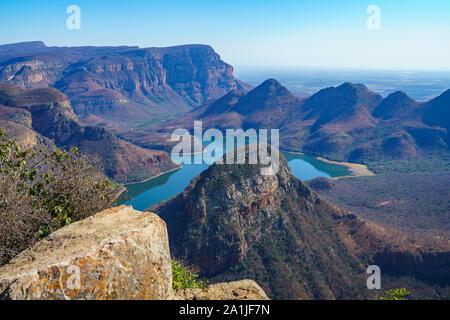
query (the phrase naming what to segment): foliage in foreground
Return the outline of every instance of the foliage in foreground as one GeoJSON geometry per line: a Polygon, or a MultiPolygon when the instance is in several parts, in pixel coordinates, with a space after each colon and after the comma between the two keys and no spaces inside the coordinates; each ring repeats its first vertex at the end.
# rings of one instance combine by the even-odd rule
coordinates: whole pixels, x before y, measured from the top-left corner
{"type": "Polygon", "coordinates": [[[5,138],[3,130],[0,130],[0,180],[0,266],[6,263],[17,254],[31,246],[40,239],[45,237],[55,230],[75,221],[81,220],[106,208],[110,207],[114,200],[117,191],[110,181],[73,148],[70,152],[57,150],[51,152],[22,150],[15,141],[5,138]]]}
{"type": "Polygon", "coordinates": [[[387,293],[379,299],[382,300],[406,300],[405,296],[411,293],[404,288],[395,288],[385,292],[387,293]]]}
{"type": "Polygon", "coordinates": [[[173,285],[173,289],[201,288],[205,288],[207,282],[202,280],[198,280],[198,275],[195,274],[188,270],[180,264],[175,260],[172,260],[172,265],[173,285]]]}

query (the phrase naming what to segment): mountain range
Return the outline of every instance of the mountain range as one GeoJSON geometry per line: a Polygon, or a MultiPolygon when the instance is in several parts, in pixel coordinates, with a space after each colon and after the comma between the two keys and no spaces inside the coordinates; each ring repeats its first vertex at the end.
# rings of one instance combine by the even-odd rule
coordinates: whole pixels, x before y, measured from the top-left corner
{"type": "Polygon", "coordinates": [[[27,88],[53,87],[65,94],[70,101],[77,118],[84,124],[103,127],[125,140],[145,148],[170,151],[173,144],[169,140],[171,132],[177,128],[192,128],[194,120],[202,120],[205,128],[280,128],[280,147],[286,151],[302,152],[334,159],[361,162],[378,159],[413,159],[432,153],[447,152],[450,144],[448,129],[450,89],[427,103],[419,103],[408,97],[406,93],[397,91],[384,98],[361,84],[348,83],[323,89],[308,98],[298,98],[273,78],[254,88],[236,79],[231,66],[220,59],[211,47],[206,45],[185,45],[165,48],[113,47],[47,47],[44,43],[37,41],[0,46],[0,83],[14,84],[27,88]]]}
{"type": "Polygon", "coordinates": [[[211,99],[219,97],[233,89],[246,90],[251,87],[234,78],[232,67],[221,60],[219,55],[208,45],[186,45],[163,48],[144,48],[123,46],[115,47],[48,47],[41,41],[0,45],[0,83],[14,84],[27,88],[39,88],[51,86],[63,92],[71,102],[75,113],[84,124],[99,125],[110,129],[114,132],[121,132],[143,127],[173,115],[188,111],[211,99]]]}
{"type": "MultiPolygon", "coordinates": [[[[166,48],[112,47],[49,47],[38,41],[0,46],[0,128],[23,147],[35,149],[70,148],[74,146],[97,162],[108,176],[121,183],[139,181],[176,168],[168,153],[173,145],[169,138],[174,129],[185,128],[191,131],[195,120],[202,120],[204,128],[280,129],[280,148],[287,151],[300,152],[333,159],[360,162],[383,159],[419,159],[428,155],[448,153],[450,145],[450,89],[428,102],[418,103],[399,90],[384,98],[362,84],[348,83],[323,89],[307,98],[297,97],[275,79],[269,79],[254,88],[236,79],[231,66],[220,59],[211,47],[204,45],[186,45],[166,48]]],[[[390,229],[334,206],[293,176],[285,158],[280,153],[280,166],[277,175],[261,176],[260,165],[213,165],[196,177],[183,192],[150,208],[167,222],[172,254],[179,260],[199,268],[201,275],[215,281],[249,278],[256,280],[272,298],[297,299],[339,299],[374,298],[376,293],[366,290],[367,265],[378,264],[383,272],[383,287],[405,287],[405,281],[415,297],[448,297],[448,271],[450,267],[448,242],[438,241],[430,243],[422,239],[410,240],[406,234],[390,229]]]]}
{"type": "Polygon", "coordinates": [[[208,45],[188,45],[164,48],[144,48],[124,46],[112,47],[48,47],[40,41],[0,45],[0,84],[0,119],[2,128],[6,130],[7,135],[18,140],[21,145],[29,147],[68,148],[75,146],[82,152],[95,158],[108,176],[119,182],[125,183],[139,181],[177,167],[166,152],[144,149],[116,137],[118,133],[134,132],[167,118],[190,110],[211,99],[219,97],[234,89],[246,91],[251,87],[233,77],[233,68],[221,60],[219,55],[208,45]]]}
{"type": "Polygon", "coordinates": [[[280,129],[280,146],[283,150],[306,153],[330,158],[357,162],[378,159],[408,159],[435,152],[448,151],[450,145],[448,117],[450,90],[425,103],[419,103],[411,99],[403,92],[395,92],[384,98],[361,84],[345,83],[337,87],[324,88],[308,98],[298,98],[276,80],[270,78],[257,87],[247,92],[234,90],[189,112],[151,128],[137,132],[130,132],[120,135],[125,139],[145,147],[170,150],[171,145],[168,141],[171,132],[178,127],[192,130],[194,120],[202,120],[204,128],[218,128],[224,130],[228,128],[257,128],[280,129]]]}
{"type": "Polygon", "coordinates": [[[54,88],[27,89],[4,83],[0,88],[0,128],[4,130],[7,137],[12,138],[23,148],[32,149],[46,149],[51,150],[57,147],[65,149],[77,147],[81,153],[86,154],[102,168],[106,175],[118,182],[126,183],[138,181],[172,169],[177,167],[166,152],[150,150],[139,147],[120,139],[104,128],[84,125],[79,122],[71,107],[70,103],[66,96],[54,88]]]}

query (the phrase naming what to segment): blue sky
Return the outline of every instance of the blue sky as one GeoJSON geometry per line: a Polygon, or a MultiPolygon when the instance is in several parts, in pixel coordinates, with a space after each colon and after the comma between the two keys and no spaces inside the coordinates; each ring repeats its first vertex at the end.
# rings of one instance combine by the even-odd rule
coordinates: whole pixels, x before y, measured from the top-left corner
{"type": "Polygon", "coordinates": [[[429,70],[450,70],[450,0],[444,0],[269,0],[230,0],[226,1],[212,0],[166,0],[162,1],[114,0],[42,0],[38,1],[24,0],[8,1],[0,0],[0,44],[41,39],[48,45],[70,46],[85,45],[138,45],[142,47],[174,45],[192,43],[210,44],[224,60],[235,66],[389,69],[429,70]],[[81,8],[81,30],[66,29],[66,8],[73,3],[81,8]],[[381,10],[381,30],[369,30],[365,24],[369,16],[366,12],[368,5],[377,5],[381,10]]]}

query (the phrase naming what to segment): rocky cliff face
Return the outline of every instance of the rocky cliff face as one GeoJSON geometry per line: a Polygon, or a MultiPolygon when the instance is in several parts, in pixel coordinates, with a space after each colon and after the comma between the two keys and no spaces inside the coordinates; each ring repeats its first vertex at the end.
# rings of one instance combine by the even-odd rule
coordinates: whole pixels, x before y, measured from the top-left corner
{"type": "MultiPolygon", "coordinates": [[[[433,253],[435,260],[415,251],[405,240],[401,241],[386,231],[375,228],[356,217],[327,203],[292,175],[285,159],[281,156],[279,172],[273,176],[261,176],[259,165],[213,165],[193,180],[186,190],[168,201],[152,206],[149,210],[158,213],[167,223],[172,254],[178,259],[199,267],[203,274],[215,281],[232,280],[247,278],[256,280],[271,298],[294,299],[342,299],[370,297],[375,293],[366,288],[366,268],[371,264],[379,264],[381,269],[395,276],[403,275],[416,276],[425,275],[416,266],[413,273],[408,267],[400,265],[408,259],[397,259],[381,258],[390,255],[394,256],[403,252],[415,252],[416,262],[424,268],[428,267],[429,273],[441,274],[443,269],[449,271],[449,262],[445,252],[433,253]],[[403,270],[395,275],[390,270],[403,270]]],[[[389,286],[390,280],[384,277],[385,285],[389,286]]]]}
{"type": "Polygon", "coordinates": [[[51,85],[62,91],[70,100],[78,117],[84,122],[96,125],[100,124],[115,130],[134,127],[128,123],[134,121],[142,124],[188,110],[205,102],[210,99],[218,97],[233,89],[247,90],[249,86],[233,78],[233,68],[221,60],[211,47],[203,45],[189,45],[165,48],[109,47],[75,47],[71,48],[47,47],[42,43],[24,43],[0,46],[0,82],[16,84],[28,88],[37,88],[51,85]]]}
{"type": "Polygon", "coordinates": [[[0,299],[31,300],[120,299],[168,299],[172,297],[172,276],[166,224],[154,214],[138,212],[129,207],[122,207],[106,210],[82,221],[74,223],[55,232],[29,249],[21,253],[8,264],[0,268],[0,299]]]}
{"type": "Polygon", "coordinates": [[[208,274],[216,274],[225,270],[234,265],[242,263],[249,247],[247,240],[253,241],[244,237],[244,232],[247,227],[253,227],[258,229],[256,239],[264,227],[263,218],[253,212],[264,209],[276,211],[280,199],[275,199],[278,195],[281,188],[286,186],[286,180],[279,181],[278,177],[285,177],[288,169],[287,165],[282,165],[279,176],[264,177],[255,172],[260,170],[260,166],[230,165],[214,165],[199,176],[195,178],[185,191],[174,199],[150,209],[155,210],[167,221],[173,243],[173,251],[176,257],[187,260],[194,265],[198,265],[208,274]]]}
{"type": "Polygon", "coordinates": [[[106,129],[97,127],[81,125],[73,111],[69,101],[65,95],[53,88],[25,89],[11,85],[0,85],[0,126],[5,130],[7,135],[17,140],[25,148],[36,148],[44,146],[50,148],[55,146],[68,149],[74,146],[78,147],[79,151],[89,155],[97,161],[107,175],[117,181],[125,183],[141,180],[176,167],[166,152],[143,149],[116,137],[106,129]]]}

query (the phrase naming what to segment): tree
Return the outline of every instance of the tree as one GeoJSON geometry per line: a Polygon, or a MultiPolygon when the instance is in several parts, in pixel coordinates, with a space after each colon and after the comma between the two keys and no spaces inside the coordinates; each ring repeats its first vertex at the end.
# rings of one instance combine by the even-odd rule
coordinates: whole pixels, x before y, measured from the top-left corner
{"type": "Polygon", "coordinates": [[[0,129],[1,140],[0,145],[0,266],[6,263],[14,256],[56,230],[74,221],[78,221],[109,207],[113,204],[117,192],[116,188],[99,170],[89,163],[85,157],[79,154],[77,149],[73,148],[69,151],[55,150],[50,152],[41,150],[36,151],[26,150],[22,151],[15,141],[4,137],[4,131],[0,129]]]}

